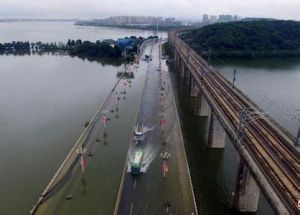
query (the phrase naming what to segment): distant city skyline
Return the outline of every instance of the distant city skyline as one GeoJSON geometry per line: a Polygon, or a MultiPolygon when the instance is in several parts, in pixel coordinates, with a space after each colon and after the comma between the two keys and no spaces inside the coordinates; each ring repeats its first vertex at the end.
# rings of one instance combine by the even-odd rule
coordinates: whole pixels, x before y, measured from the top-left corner
{"type": "Polygon", "coordinates": [[[202,19],[203,14],[218,15],[231,15],[235,14],[242,17],[255,17],[268,18],[285,19],[300,20],[300,0],[238,0],[212,0],[208,1],[190,0],[142,0],[112,0],[108,1],[100,0],[63,0],[65,1],[57,0],[0,0],[0,18],[42,18],[46,19],[51,18],[77,18],[84,19],[105,18],[111,16],[125,15],[136,16],[153,16],[174,17],[178,19],[202,19]]]}

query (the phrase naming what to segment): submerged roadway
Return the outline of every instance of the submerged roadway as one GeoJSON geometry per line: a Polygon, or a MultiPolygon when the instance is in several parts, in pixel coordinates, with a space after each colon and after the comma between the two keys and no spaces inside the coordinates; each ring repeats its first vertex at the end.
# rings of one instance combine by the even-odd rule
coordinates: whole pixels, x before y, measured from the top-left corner
{"type": "MultiPolygon", "coordinates": [[[[115,83],[106,100],[102,104],[61,165],[40,196],[30,212],[32,214],[41,214],[45,215],[50,214],[113,214],[119,188],[120,181],[122,176],[123,165],[126,158],[131,131],[134,120],[134,115],[138,106],[138,100],[141,96],[141,91],[145,79],[147,63],[143,62],[127,65],[127,72],[133,72],[133,78],[129,79],[125,77],[121,78],[116,78],[117,82],[115,83]]],[[[146,41],[140,53],[146,54],[150,54],[151,41],[146,41]]],[[[120,67],[120,73],[124,71],[124,67],[120,67]]]]}
{"type": "Polygon", "coordinates": [[[131,141],[127,158],[127,164],[124,169],[124,173],[115,210],[115,214],[123,215],[154,214],[179,214],[186,215],[197,214],[197,212],[184,147],[172,86],[166,62],[161,56],[161,43],[158,42],[153,45],[148,63],[148,69],[140,105],[136,119],[136,125],[143,125],[144,135],[144,140],[140,143],[136,144],[131,141]],[[141,175],[135,176],[130,173],[130,163],[133,159],[134,155],[134,151],[137,147],[143,150],[144,154],[141,175]]]}
{"type": "Polygon", "coordinates": [[[134,72],[134,77],[131,81],[120,78],[105,101],[99,108],[95,115],[40,196],[30,212],[34,214],[132,214],[180,214],[184,215],[197,214],[180,127],[170,78],[165,60],[161,60],[160,47],[160,42],[148,41],[141,51],[142,55],[150,55],[152,60],[146,62],[140,56],[140,63],[128,66],[128,71],[134,72]],[[131,135],[134,124],[143,124],[145,135],[144,141],[140,146],[144,152],[142,174],[136,177],[132,176],[128,167],[133,157],[135,147],[131,135]],[[125,158],[126,162],[124,170],[123,168],[125,158]],[[137,115],[134,123],[134,114],[137,115]]]}

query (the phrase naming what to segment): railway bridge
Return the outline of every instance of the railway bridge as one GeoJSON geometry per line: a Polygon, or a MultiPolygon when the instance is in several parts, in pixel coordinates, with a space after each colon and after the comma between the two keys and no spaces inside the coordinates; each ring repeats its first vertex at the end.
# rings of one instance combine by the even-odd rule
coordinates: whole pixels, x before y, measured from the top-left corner
{"type": "Polygon", "coordinates": [[[190,96],[197,97],[197,103],[195,113],[200,116],[208,117],[209,131],[207,137],[208,147],[215,148],[221,148],[225,147],[225,136],[227,135],[233,143],[239,156],[239,164],[237,176],[236,189],[234,193],[233,207],[242,212],[255,212],[257,209],[260,191],[264,192],[266,197],[277,214],[300,214],[300,166],[299,143],[300,130],[297,138],[295,137],[268,116],[262,117],[263,111],[241,92],[222,76],[200,56],[185,43],[180,39],[178,31],[171,31],[169,34],[169,42],[173,48],[174,64],[176,72],[178,72],[189,88],[190,96]]]}

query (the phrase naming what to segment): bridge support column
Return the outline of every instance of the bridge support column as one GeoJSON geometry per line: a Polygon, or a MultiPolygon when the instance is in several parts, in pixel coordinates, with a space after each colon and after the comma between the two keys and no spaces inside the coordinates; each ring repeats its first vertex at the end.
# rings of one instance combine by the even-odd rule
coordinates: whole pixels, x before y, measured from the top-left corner
{"type": "Polygon", "coordinates": [[[178,54],[175,48],[174,51],[174,64],[175,70],[178,70],[177,63],[178,65],[178,54]]]}
{"type": "Polygon", "coordinates": [[[199,89],[197,85],[195,80],[191,74],[190,81],[190,96],[195,97],[197,97],[200,90],[199,89]]]}
{"type": "Polygon", "coordinates": [[[205,116],[207,117],[211,115],[211,108],[208,103],[204,96],[199,92],[197,97],[197,101],[195,111],[196,115],[201,116],[205,116]]]}
{"type": "Polygon", "coordinates": [[[209,134],[208,139],[208,146],[211,148],[224,148],[225,146],[225,141],[226,133],[224,129],[220,123],[219,119],[212,113],[210,124],[209,134]]]}
{"type": "Polygon", "coordinates": [[[190,72],[184,64],[185,69],[184,72],[184,83],[189,86],[190,82],[191,74],[190,72]]]}
{"type": "Polygon", "coordinates": [[[180,59],[180,78],[184,80],[185,77],[186,69],[183,61],[180,59]]]}
{"type": "Polygon", "coordinates": [[[176,71],[180,71],[181,67],[181,61],[180,56],[178,52],[179,51],[175,51],[175,67],[176,71]]]}
{"type": "Polygon", "coordinates": [[[260,190],[255,180],[251,174],[249,170],[242,159],[240,159],[239,164],[237,176],[236,187],[234,198],[233,205],[239,212],[256,212],[258,207],[259,198],[260,190]]]}
{"type": "Polygon", "coordinates": [[[178,71],[180,68],[180,60],[179,56],[178,51],[175,51],[175,69],[178,71]]]}

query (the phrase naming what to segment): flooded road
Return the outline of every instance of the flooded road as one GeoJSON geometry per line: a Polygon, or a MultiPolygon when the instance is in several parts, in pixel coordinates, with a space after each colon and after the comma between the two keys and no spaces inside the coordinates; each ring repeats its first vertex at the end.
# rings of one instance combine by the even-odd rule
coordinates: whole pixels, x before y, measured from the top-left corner
{"type": "MultiPolygon", "coordinates": [[[[0,153],[0,183],[6,185],[0,187],[0,211],[8,215],[27,214],[34,204],[84,129],[86,122],[90,120],[111,90],[112,86],[117,80],[117,74],[125,68],[119,63],[115,64],[93,62],[67,56],[51,55],[28,55],[24,56],[0,55],[0,153]]],[[[116,124],[113,119],[107,129],[112,134],[107,137],[107,144],[100,143],[95,152],[97,156],[93,157],[93,161],[100,162],[98,166],[91,163],[85,173],[89,175],[96,171],[98,175],[108,176],[101,179],[94,178],[102,185],[98,187],[104,195],[105,201],[94,199],[89,201],[104,211],[111,211],[114,207],[116,194],[128,147],[128,141],[124,142],[131,128],[134,111],[132,104],[137,101],[141,85],[140,79],[144,77],[142,73],[135,73],[132,86],[128,92],[125,102],[120,102],[118,123],[112,131],[110,126],[116,124]]],[[[134,35],[139,36],[150,36],[154,32],[106,28],[104,32],[102,30],[88,27],[78,28],[71,23],[49,22],[14,22],[12,23],[0,23],[0,42],[15,40],[44,41],[58,41],[65,42],[68,38],[97,40],[103,38],[115,38],[134,35]]],[[[81,210],[86,210],[87,206],[83,204],[81,210]]],[[[88,185],[92,186],[89,180],[88,185]]]]}
{"type": "Polygon", "coordinates": [[[190,181],[190,177],[184,150],[184,145],[181,134],[180,125],[178,120],[176,107],[172,90],[172,85],[165,59],[161,61],[159,51],[160,47],[157,42],[153,47],[151,58],[148,69],[144,91],[136,121],[136,124],[145,126],[147,130],[151,129],[149,133],[144,133],[144,140],[138,143],[132,141],[129,151],[128,158],[127,170],[124,175],[124,183],[121,189],[121,197],[118,209],[118,214],[122,215],[157,214],[178,214],[182,215],[189,214],[196,214],[193,193],[190,181]],[[132,175],[131,168],[135,153],[141,150],[144,154],[141,166],[141,175],[132,175]]]}

